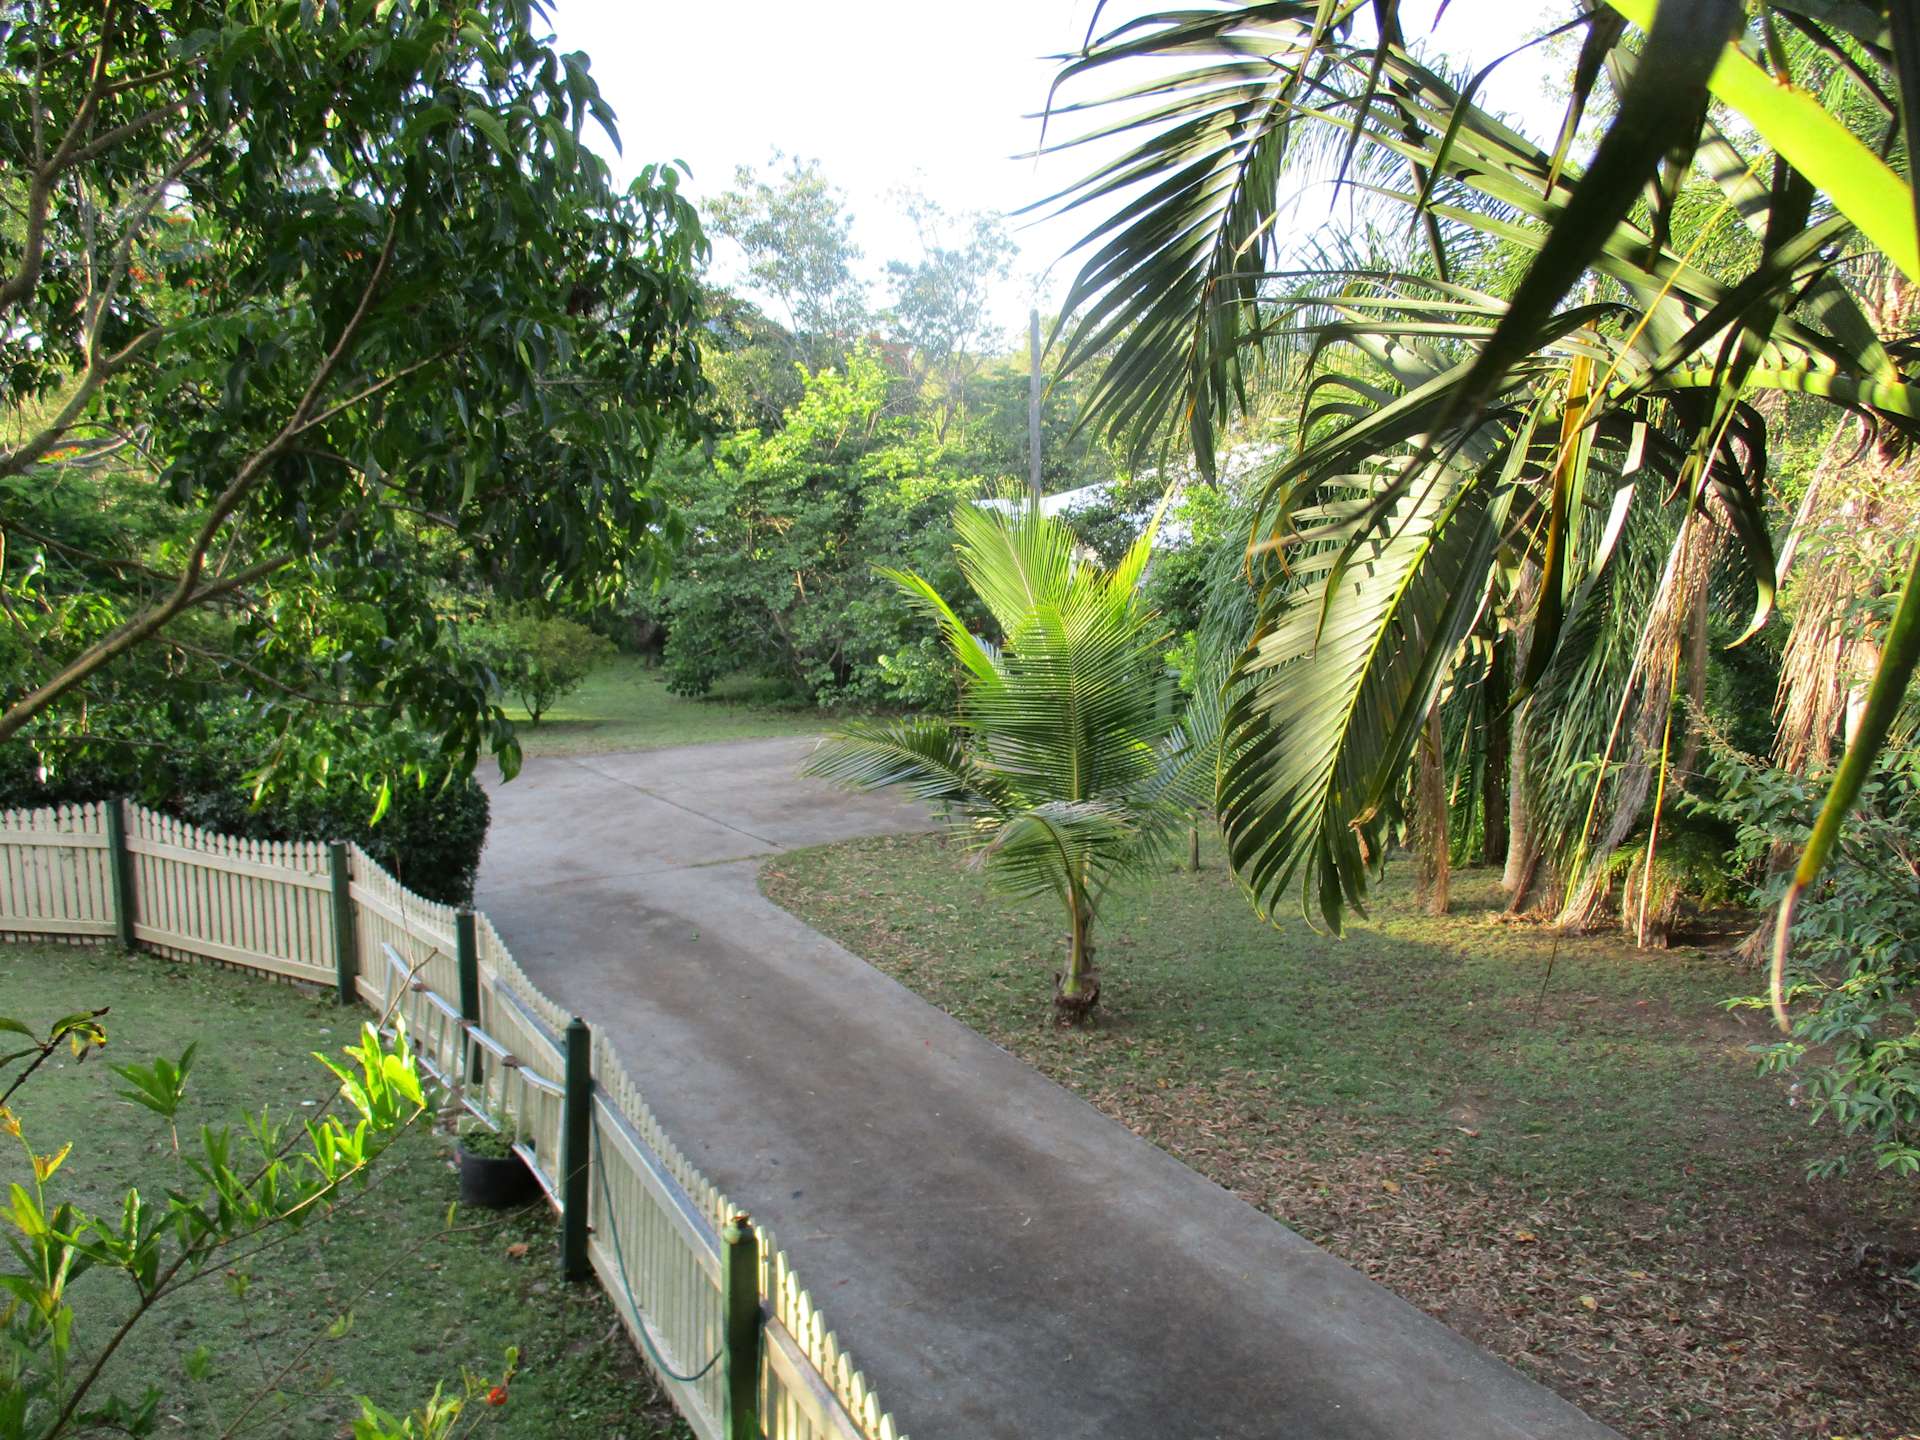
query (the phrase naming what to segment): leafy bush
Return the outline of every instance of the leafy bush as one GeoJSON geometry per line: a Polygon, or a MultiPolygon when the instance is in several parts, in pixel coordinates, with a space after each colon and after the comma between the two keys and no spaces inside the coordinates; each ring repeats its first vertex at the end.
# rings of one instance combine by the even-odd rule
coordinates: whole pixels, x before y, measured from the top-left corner
{"type": "Polygon", "coordinates": [[[329,763],[278,773],[270,788],[257,788],[271,738],[262,742],[258,711],[209,705],[179,716],[151,714],[130,737],[109,730],[30,746],[23,742],[0,747],[0,809],[130,798],[198,826],[258,840],[352,840],[417,894],[449,904],[468,904],[491,817],[487,793],[469,776],[453,776],[431,739],[406,729],[345,736],[328,747],[329,763]]]}
{"type": "MultiPolygon", "coordinates": [[[[118,1392],[107,1362],[126,1334],[202,1275],[258,1256],[329,1213],[366,1185],[392,1143],[430,1113],[438,1097],[428,1090],[402,1029],[390,1048],[371,1021],[337,1059],[315,1055],[330,1074],[326,1100],[299,1127],[265,1109],[236,1124],[200,1126],[197,1147],[180,1136],[197,1042],[187,1044],[179,1059],[112,1067],[126,1086],[118,1095],[159,1118],[181,1176],[127,1190],[122,1201],[94,1213],[81,1202],[91,1188],[63,1168],[76,1142],[41,1136],[31,1114],[32,1093],[14,1098],[47,1060],[68,1050],[77,1064],[107,1044],[106,1007],[69,1013],[43,1030],[15,1017],[0,1016],[10,1053],[0,1056],[0,1095],[18,1109],[0,1105],[0,1145],[19,1154],[8,1204],[0,1204],[0,1222],[16,1264],[5,1276],[8,1301],[0,1316],[0,1435],[44,1439],[83,1434],[148,1435],[155,1429],[163,1392],[150,1383],[137,1398],[118,1392]],[[76,1326],[75,1289],[91,1273],[91,1290],[124,1280],[133,1304],[108,1343],[76,1326]],[[91,1344],[76,1344],[76,1327],[91,1344]]],[[[462,1406],[491,1384],[469,1372],[463,1395],[445,1398],[438,1387],[415,1423],[392,1419],[363,1396],[359,1440],[414,1440],[451,1436],[462,1406]]],[[[518,1350],[507,1348],[506,1373],[512,1375],[518,1350]]],[[[228,1427],[237,1431],[254,1401],[228,1427]]]]}
{"type": "MultiPolygon", "coordinates": [[[[501,1160],[512,1157],[515,1140],[510,1128],[498,1129],[475,1120],[462,1125],[458,1133],[458,1144],[461,1149],[478,1158],[501,1160]]],[[[508,1117],[509,1127],[512,1120],[508,1117]]]]}
{"type": "Polygon", "coordinates": [[[586,626],[560,616],[544,615],[530,605],[508,606],[462,632],[461,643],[488,667],[503,695],[519,699],[536,727],[555,701],[579,687],[595,667],[615,652],[612,643],[586,626]]]}
{"type": "Polygon", "coordinates": [[[744,429],[719,441],[711,458],[684,454],[669,483],[686,521],[688,545],[661,593],[668,634],[663,659],[668,687],[680,695],[704,695],[720,677],[740,671],[779,678],[798,699],[819,704],[944,703],[952,697],[952,665],[917,650],[923,624],[878,568],[917,570],[946,591],[960,588],[953,552],[952,506],[978,492],[978,482],[957,472],[956,454],[922,421],[885,414],[891,381],[876,359],[857,350],[842,372],[826,369],[806,378],[804,395],[775,435],[744,429]]]}
{"type": "MultiPolygon", "coordinates": [[[[1762,1066],[1773,1073],[1800,1072],[1814,1122],[1830,1120],[1846,1135],[1867,1142],[1879,1168],[1905,1175],[1920,1173],[1920,880],[1920,749],[1889,747],[1866,786],[1816,887],[1799,904],[1790,953],[1787,996],[1796,1012],[1790,1037],[1761,1049],[1762,1066]]],[[[1784,846],[1796,852],[1809,832],[1827,784],[1823,776],[1799,776],[1755,763],[1722,745],[1709,761],[1724,796],[1718,807],[1738,824],[1738,856],[1766,875],[1756,888],[1760,903],[1776,906],[1788,878],[1771,863],[1784,846]]],[[[1814,1174],[1832,1174],[1848,1168],[1848,1156],[1836,1155],[1814,1166],[1814,1174]]],[[[1765,1010],[1767,998],[1755,995],[1731,1003],[1765,1010]]]]}

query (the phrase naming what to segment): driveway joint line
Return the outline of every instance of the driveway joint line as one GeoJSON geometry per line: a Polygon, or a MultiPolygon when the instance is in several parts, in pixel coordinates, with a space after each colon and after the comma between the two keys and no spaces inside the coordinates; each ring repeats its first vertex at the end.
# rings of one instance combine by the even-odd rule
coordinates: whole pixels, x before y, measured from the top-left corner
{"type": "Polygon", "coordinates": [[[777,851],[783,848],[778,842],[686,805],[647,787],[595,767],[577,758],[572,762],[590,773],[626,787],[686,813],[752,839],[777,851]]]}

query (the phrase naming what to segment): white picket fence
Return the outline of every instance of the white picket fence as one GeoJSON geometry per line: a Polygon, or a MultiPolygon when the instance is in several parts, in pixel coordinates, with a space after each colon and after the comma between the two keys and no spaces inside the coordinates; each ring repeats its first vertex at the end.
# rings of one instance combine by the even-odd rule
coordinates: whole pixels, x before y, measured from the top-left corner
{"type": "MultiPolygon", "coordinates": [[[[567,1015],[526,978],[485,916],[421,899],[354,846],[257,842],[214,834],[135,805],[105,803],[0,812],[0,938],[122,942],[177,958],[200,958],[349,992],[382,1016],[403,1016],[421,1063],[452,1086],[467,1109],[492,1122],[513,1115],[523,1156],[561,1210],[567,1015]],[[461,1011],[462,924],[470,924],[478,1023],[461,1011]],[[345,912],[349,934],[339,935],[336,917],[345,912]]],[[[608,1044],[591,1043],[592,1115],[588,1163],[588,1259],[647,1362],[701,1440],[728,1440],[726,1366],[708,1362],[723,1351],[723,1230],[737,1211],[667,1136],[608,1044]]],[[[770,1231],[760,1233],[758,1433],[776,1440],[904,1440],[821,1316],[770,1231]]]]}

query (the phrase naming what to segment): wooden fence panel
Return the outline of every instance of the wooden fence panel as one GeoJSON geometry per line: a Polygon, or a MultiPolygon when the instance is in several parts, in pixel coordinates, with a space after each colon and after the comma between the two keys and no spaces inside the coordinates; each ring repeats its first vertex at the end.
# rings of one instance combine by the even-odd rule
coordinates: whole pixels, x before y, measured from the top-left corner
{"type": "Polygon", "coordinates": [[[383,945],[390,945],[408,964],[417,978],[444,997],[460,995],[455,951],[455,921],[453,908],[412,894],[359,847],[349,846],[351,884],[349,893],[355,905],[359,955],[363,971],[379,961],[383,945]]]}
{"type": "Polygon", "coordinates": [[[86,804],[0,812],[0,933],[68,936],[112,936],[115,932],[104,804],[86,804]]]}
{"type": "MultiPolygon", "coordinates": [[[[355,990],[385,1023],[404,1019],[417,1056],[471,1111],[499,1127],[513,1124],[522,1152],[556,1205],[564,1112],[564,1034],[569,1016],[525,976],[485,915],[474,916],[480,1011],[477,1028],[460,1015],[455,910],[413,894],[356,846],[349,846],[349,890],[359,965],[355,990]]],[[[607,1043],[594,1045],[589,1260],[636,1342],[701,1440],[718,1440],[725,1412],[725,1362],[710,1364],[724,1340],[721,1233],[734,1209],[665,1133],[607,1043]]],[[[325,843],[254,841],[219,835],[137,806],[127,805],[127,852],[135,939],[164,954],[205,958],[329,986],[336,977],[329,850],[325,843]]],[[[762,1432],[772,1440],[903,1440],[801,1286],[772,1233],[761,1232],[760,1290],[766,1321],[759,1386],[762,1432]]],[[[0,812],[0,935],[101,939],[117,934],[105,805],[0,812]]]]}
{"type": "Polygon", "coordinates": [[[589,1193],[589,1259],[638,1348],[701,1440],[720,1436],[725,1409],[725,1362],[714,1363],[725,1339],[717,1236],[658,1166],[627,1119],[601,1093],[593,1110],[593,1175],[589,1193]]]}
{"type": "Polygon", "coordinates": [[[139,806],[128,806],[127,844],[133,872],[134,934],[137,941],[172,955],[207,958],[322,985],[333,980],[332,922],[324,847],[306,842],[261,842],[222,836],[139,806]]]}

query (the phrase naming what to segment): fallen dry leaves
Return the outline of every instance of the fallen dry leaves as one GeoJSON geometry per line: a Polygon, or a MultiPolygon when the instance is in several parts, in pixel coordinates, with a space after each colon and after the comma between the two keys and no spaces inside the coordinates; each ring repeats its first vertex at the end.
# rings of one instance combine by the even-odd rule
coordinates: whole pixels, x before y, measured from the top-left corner
{"type": "Polygon", "coordinates": [[[1156,1088],[1110,1085],[1086,1097],[1129,1127],[1630,1436],[1662,1440],[1752,1440],[1756,1437],[1840,1436],[1892,1440],[1920,1425],[1920,1293],[1828,1227],[1825,1216],[1796,1213],[1792,1205],[1762,1217],[1728,1203],[1667,1212],[1592,1211],[1580,1198],[1474,1181],[1446,1154],[1409,1155],[1298,1116],[1275,1122],[1237,1076],[1234,1084],[1156,1088]]]}

